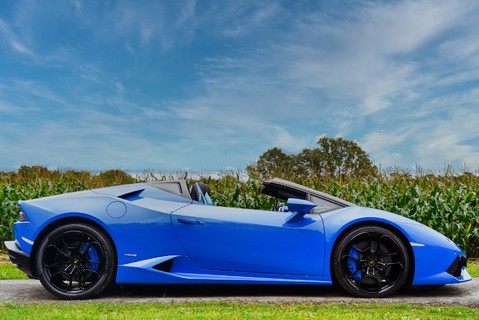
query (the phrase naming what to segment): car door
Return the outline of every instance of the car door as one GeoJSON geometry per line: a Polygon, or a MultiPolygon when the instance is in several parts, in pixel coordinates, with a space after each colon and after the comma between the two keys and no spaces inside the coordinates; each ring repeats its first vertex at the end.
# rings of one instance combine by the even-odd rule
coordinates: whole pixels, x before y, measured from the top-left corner
{"type": "Polygon", "coordinates": [[[199,268],[215,270],[257,273],[308,275],[322,275],[324,264],[324,231],[323,222],[319,214],[308,214],[298,221],[291,223],[286,222],[291,213],[221,207],[200,205],[189,205],[178,210],[171,215],[172,223],[181,243],[192,260],[199,268]]]}

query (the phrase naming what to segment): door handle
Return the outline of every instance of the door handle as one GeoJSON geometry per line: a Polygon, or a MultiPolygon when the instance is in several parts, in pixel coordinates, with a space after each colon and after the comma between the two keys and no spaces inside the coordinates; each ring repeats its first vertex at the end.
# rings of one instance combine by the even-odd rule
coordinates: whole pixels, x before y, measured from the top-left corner
{"type": "Polygon", "coordinates": [[[203,224],[205,223],[199,220],[188,218],[178,218],[177,221],[182,224],[193,225],[198,225],[203,224]]]}

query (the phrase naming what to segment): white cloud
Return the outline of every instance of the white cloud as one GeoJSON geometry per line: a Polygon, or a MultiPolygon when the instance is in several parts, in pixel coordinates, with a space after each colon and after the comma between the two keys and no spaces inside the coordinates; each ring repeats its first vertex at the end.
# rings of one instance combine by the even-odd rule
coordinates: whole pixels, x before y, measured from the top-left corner
{"type": "Polygon", "coordinates": [[[307,146],[310,141],[310,137],[300,136],[293,136],[291,132],[286,129],[282,127],[277,127],[270,131],[273,138],[271,146],[275,146],[287,151],[288,152],[292,152],[296,153],[299,152],[307,146]]]}
{"type": "Polygon", "coordinates": [[[479,113],[476,111],[471,111],[458,109],[450,113],[446,119],[437,120],[427,125],[426,130],[421,130],[422,137],[417,142],[415,146],[415,151],[420,159],[424,159],[424,161],[427,165],[435,167],[446,164],[464,162],[479,167],[479,146],[476,144],[472,145],[471,142],[479,140],[479,129],[477,125],[479,122],[479,113]]]}
{"type": "Polygon", "coordinates": [[[18,35],[15,34],[9,24],[7,24],[4,20],[0,18],[0,38],[3,38],[4,42],[12,49],[16,52],[27,56],[36,57],[32,50],[27,47],[25,43],[22,42],[18,35]]]}
{"type": "Polygon", "coordinates": [[[477,111],[459,109],[449,109],[446,115],[432,117],[428,114],[417,118],[411,118],[408,123],[402,123],[400,129],[386,130],[382,132],[374,132],[365,136],[361,143],[369,154],[373,155],[374,159],[384,167],[392,167],[396,166],[407,167],[418,165],[428,168],[444,169],[446,165],[453,165],[458,166],[465,163],[475,168],[479,167],[479,146],[472,142],[479,140],[479,129],[477,125],[479,121],[479,115],[477,111]]]}
{"type": "Polygon", "coordinates": [[[136,2],[120,1],[108,4],[97,5],[75,6],[76,11],[80,22],[84,24],[97,36],[101,37],[106,41],[124,41],[126,47],[133,47],[133,54],[137,50],[149,50],[157,46],[164,51],[172,50],[176,45],[184,43],[190,39],[195,28],[195,23],[196,1],[192,0],[183,1],[171,3],[161,2],[136,2]],[[100,8],[91,8],[91,6],[97,6],[100,8]]]}
{"type": "Polygon", "coordinates": [[[284,48],[278,48],[284,55],[283,61],[289,61],[285,76],[292,81],[321,92],[343,105],[341,111],[354,103],[354,108],[349,107],[348,111],[363,116],[391,107],[399,101],[416,95],[423,76],[418,76],[424,59],[416,54],[429,54],[426,50],[446,32],[462,23],[462,17],[470,9],[470,5],[464,5],[457,3],[430,1],[412,2],[406,1],[387,4],[375,4],[356,7],[340,19],[333,20],[320,14],[312,15],[304,22],[299,23],[290,38],[290,43],[284,48]]]}

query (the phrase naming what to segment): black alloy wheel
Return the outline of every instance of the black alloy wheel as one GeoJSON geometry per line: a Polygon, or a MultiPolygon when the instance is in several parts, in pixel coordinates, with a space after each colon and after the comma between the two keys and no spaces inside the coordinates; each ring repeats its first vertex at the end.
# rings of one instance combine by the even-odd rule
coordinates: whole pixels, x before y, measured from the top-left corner
{"type": "Polygon", "coordinates": [[[44,287],[52,294],[63,299],[87,299],[96,296],[112,283],[116,268],[116,257],[114,249],[107,236],[101,231],[89,225],[83,224],[68,224],[55,229],[44,238],[38,250],[36,261],[36,268],[38,277],[44,287]]]}
{"type": "Polygon", "coordinates": [[[334,250],[332,263],[335,280],[348,292],[353,295],[364,298],[382,297],[386,297],[391,295],[400,289],[406,281],[410,265],[408,253],[404,244],[401,240],[394,232],[379,226],[363,226],[350,231],[339,240],[334,250]]]}

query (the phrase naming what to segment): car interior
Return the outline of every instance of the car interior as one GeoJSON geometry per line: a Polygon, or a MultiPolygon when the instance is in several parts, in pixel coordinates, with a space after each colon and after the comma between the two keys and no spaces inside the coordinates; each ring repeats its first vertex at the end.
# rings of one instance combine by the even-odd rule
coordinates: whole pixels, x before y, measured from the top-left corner
{"type": "Polygon", "coordinates": [[[210,187],[206,184],[202,182],[196,182],[190,189],[190,195],[192,199],[192,200],[208,205],[214,205],[213,201],[212,200],[209,195],[211,191],[210,187]]]}

